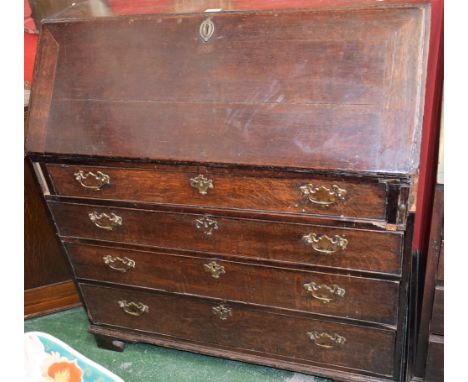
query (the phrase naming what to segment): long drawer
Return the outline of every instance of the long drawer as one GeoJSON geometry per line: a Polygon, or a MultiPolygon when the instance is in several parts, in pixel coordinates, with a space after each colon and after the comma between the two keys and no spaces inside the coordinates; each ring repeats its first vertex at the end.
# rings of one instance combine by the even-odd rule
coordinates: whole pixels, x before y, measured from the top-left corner
{"type": "Polygon", "coordinates": [[[66,247],[78,278],[105,281],[123,284],[153,288],[174,292],[185,293],[270,306],[395,325],[397,318],[397,306],[399,282],[314,272],[310,272],[216,259],[204,256],[186,256],[103,247],[91,245],[80,245],[68,243],[66,247]]]}
{"type": "Polygon", "coordinates": [[[389,232],[348,229],[305,224],[282,223],[282,222],[171,212],[153,211],[137,209],[98,206],[83,204],[48,202],[57,224],[60,235],[65,236],[160,247],[182,250],[189,250],[287,262],[298,264],[310,264],[399,275],[401,271],[401,256],[402,234],[398,232],[389,232]]]}
{"type": "Polygon", "coordinates": [[[235,209],[257,210],[286,213],[329,215],[381,220],[385,220],[386,184],[361,180],[360,182],[345,179],[313,175],[307,173],[255,171],[218,169],[193,166],[167,166],[161,165],[146,169],[47,164],[47,168],[55,190],[59,195],[102,199],[174,204],[235,209]]]}
{"type": "Polygon", "coordinates": [[[137,330],[234,349],[257,352],[285,358],[304,363],[318,363],[331,366],[338,366],[373,372],[387,376],[392,376],[395,336],[394,331],[331,322],[272,312],[233,303],[162,293],[153,293],[131,290],[81,284],[81,289],[87,304],[88,312],[93,323],[137,330]]]}

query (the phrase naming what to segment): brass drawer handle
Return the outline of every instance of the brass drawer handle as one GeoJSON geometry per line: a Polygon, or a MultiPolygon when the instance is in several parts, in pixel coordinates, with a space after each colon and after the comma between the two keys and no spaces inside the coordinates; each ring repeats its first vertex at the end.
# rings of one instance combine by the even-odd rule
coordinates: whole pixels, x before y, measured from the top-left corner
{"type": "Polygon", "coordinates": [[[317,252],[328,255],[335,253],[341,250],[345,250],[348,244],[348,240],[343,236],[336,235],[332,237],[325,235],[318,235],[315,233],[310,233],[302,237],[303,242],[307,245],[310,245],[317,252]]]}
{"type": "Polygon", "coordinates": [[[137,303],[133,302],[128,302],[125,300],[119,300],[118,303],[119,307],[126,313],[133,316],[140,316],[145,313],[149,313],[149,307],[146,305],[140,302],[137,303]]]}
{"type": "Polygon", "coordinates": [[[103,186],[110,184],[110,176],[100,171],[97,171],[96,174],[90,171],[85,173],[82,169],[74,174],[76,180],[80,183],[82,187],[99,191],[103,186]]]}
{"type": "Polygon", "coordinates": [[[213,234],[214,230],[218,230],[218,225],[217,221],[212,219],[207,216],[202,216],[204,217],[195,220],[195,225],[197,229],[202,231],[205,235],[210,236],[213,234]]]}
{"type": "Polygon", "coordinates": [[[325,284],[316,284],[314,281],[309,283],[304,283],[303,287],[307,293],[309,293],[316,299],[320,301],[325,304],[332,302],[336,297],[344,297],[346,291],[342,288],[335,284],[331,286],[331,287],[325,284]]]}
{"type": "Polygon", "coordinates": [[[212,310],[213,314],[217,316],[222,320],[226,320],[230,317],[232,316],[232,309],[222,304],[219,305],[212,308],[212,310]]]}
{"type": "Polygon", "coordinates": [[[198,189],[198,192],[202,195],[207,195],[209,189],[214,189],[214,187],[213,180],[211,179],[206,178],[202,175],[199,175],[195,177],[190,179],[190,185],[194,188],[198,189]]]}
{"type": "Polygon", "coordinates": [[[221,274],[226,274],[224,266],[220,265],[215,261],[212,261],[204,265],[204,268],[206,272],[210,273],[212,277],[217,279],[219,278],[221,274]]]}
{"type": "Polygon", "coordinates": [[[346,343],[346,338],[340,335],[335,333],[331,335],[325,332],[310,331],[312,332],[307,332],[308,337],[313,341],[314,341],[315,345],[324,348],[329,349],[333,348],[337,346],[342,346],[346,343]]]}
{"type": "Polygon", "coordinates": [[[109,255],[103,257],[103,262],[110,268],[117,271],[124,273],[132,269],[134,269],[136,264],[135,261],[129,258],[125,257],[121,258],[122,257],[116,257],[109,255]]]}
{"type": "Polygon", "coordinates": [[[336,185],[332,185],[332,187],[328,188],[324,186],[315,186],[312,184],[307,184],[300,187],[299,188],[302,195],[307,201],[320,207],[326,208],[332,206],[340,201],[344,201],[346,197],[347,191],[343,189],[336,185]]]}
{"type": "Polygon", "coordinates": [[[113,213],[108,214],[104,213],[99,213],[95,211],[88,214],[90,219],[94,223],[96,227],[106,230],[112,230],[117,227],[122,226],[123,222],[121,217],[113,213]]]}

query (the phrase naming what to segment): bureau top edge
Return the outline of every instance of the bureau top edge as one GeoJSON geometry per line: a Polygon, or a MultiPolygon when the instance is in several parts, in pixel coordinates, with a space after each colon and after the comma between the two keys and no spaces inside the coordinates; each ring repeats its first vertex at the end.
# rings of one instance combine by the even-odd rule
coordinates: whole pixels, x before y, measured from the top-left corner
{"type": "Polygon", "coordinates": [[[108,0],[106,8],[101,7],[97,8],[93,6],[91,1],[85,0],[73,4],[60,11],[41,20],[41,24],[90,21],[127,17],[170,16],[179,16],[201,14],[208,15],[230,13],[253,13],[298,12],[305,11],[312,12],[335,11],[347,11],[365,9],[410,8],[416,7],[421,8],[429,8],[431,4],[430,0],[329,0],[318,2],[310,2],[302,0],[258,0],[254,1],[232,0],[228,3],[220,1],[201,0],[196,2],[181,3],[174,0],[166,0],[155,2],[150,2],[143,0],[133,0],[131,6],[120,0],[108,0]]]}

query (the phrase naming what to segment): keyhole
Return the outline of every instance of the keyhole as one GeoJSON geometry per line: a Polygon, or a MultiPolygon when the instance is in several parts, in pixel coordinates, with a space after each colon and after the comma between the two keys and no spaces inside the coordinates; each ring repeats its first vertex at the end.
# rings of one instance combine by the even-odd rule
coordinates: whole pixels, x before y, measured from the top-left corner
{"type": "Polygon", "coordinates": [[[214,32],[214,26],[213,22],[209,19],[205,19],[202,23],[199,30],[200,36],[204,42],[206,42],[210,39],[214,32]]]}

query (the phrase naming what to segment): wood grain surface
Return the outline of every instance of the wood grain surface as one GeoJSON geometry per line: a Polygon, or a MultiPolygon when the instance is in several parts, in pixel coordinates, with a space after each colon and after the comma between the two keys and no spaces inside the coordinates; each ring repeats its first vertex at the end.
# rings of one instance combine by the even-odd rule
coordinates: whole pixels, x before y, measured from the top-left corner
{"type": "Polygon", "coordinates": [[[110,167],[81,165],[77,166],[49,164],[47,168],[57,195],[100,199],[133,201],[157,203],[191,205],[205,207],[258,210],[302,214],[348,217],[357,217],[363,219],[385,220],[387,189],[385,182],[366,182],[366,179],[352,180],[342,177],[319,176],[315,174],[256,170],[224,169],[199,166],[174,166],[154,165],[152,169],[110,167]],[[314,187],[325,187],[331,191],[334,184],[346,191],[345,199],[326,207],[316,205],[301,194],[300,187],[310,184],[314,187]],[[100,172],[109,176],[110,182],[98,190],[83,187],[75,178],[75,174],[79,172],[96,174],[100,172]],[[197,188],[191,186],[191,180],[201,175],[204,179],[212,181],[212,187],[206,191],[206,195],[202,195],[197,188]]]}
{"type": "Polygon", "coordinates": [[[401,256],[402,236],[401,232],[382,232],[363,230],[344,229],[337,226],[328,226],[286,223],[254,219],[247,219],[201,214],[195,214],[101,206],[95,205],[49,202],[49,206],[59,229],[59,234],[63,237],[72,237],[112,242],[230,255],[275,261],[281,261],[298,264],[309,264],[348,269],[363,270],[397,275],[401,273],[401,256]],[[312,233],[332,237],[336,235],[346,238],[348,243],[345,249],[329,255],[318,252],[311,246],[304,242],[303,237],[312,233]],[[99,229],[89,218],[89,212],[115,214],[122,218],[122,225],[112,230],[99,229]],[[197,228],[197,221],[207,221],[207,219],[217,226],[209,236],[203,229],[197,228]]]}
{"type": "MultiPolygon", "coordinates": [[[[318,272],[311,272],[230,261],[203,256],[179,256],[148,252],[124,250],[113,248],[67,244],[67,251],[75,270],[77,278],[153,288],[166,291],[205,296],[302,311],[313,313],[387,324],[396,326],[399,282],[355,277],[318,272]],[[123,272],[110,268],[102,259],[108,256],[123,259],[129,259],[135,261],[135,267],[123,272]],[[213,262],[224,271],[215,277],[207,271],[206,266],[213,262]],[[311,292],[307,292],[303,285],[313,283],[323,287],[313,293],[318,297],[314,298],[311,292]],[[343,296],[332,293],[329,288],[338,288],[343,291],[343,296]],[[330,302],[325,302],[319,298],[331,298],[330,302]]],[[[117,262],[114,267],[122,267],[121,262],[117,262]]]]}
{"type": "Polygon", "coordinates": [[[312,361],[324,364],[344,366],[354,369],[368,370],[385,375],[391,375],[393,366],[394,335],[392,331],[341,324],[297,316],[272,313],[228,302],[224,304],[232,309],[232,315],[224,321],[214,314],[212,309],[220,304],[219,300],[198,299],[176,295],[135,291],[126,289],[102,287],[85,284],[80,285],[88,305],[91,321],[95,324],[104,324],[124,328],[134,328],[144,332],[164,334],[171,337],[198,341],[208,344],[219,345],[234,349],[247,349],[259,351],[265,354],[284,356],[290,359],[306,363],[312,361]],[[311,331],[325,332],[331,335],[338,334],[346,338],[344,345],[326,349],[315,345],[306,334],[311,331]],[[148,306],[149,311],[138,317],[127,314],[118,306],[120,300],[140,302],[148,306]]]}
{"type": "Polygon", "coordinates": [[[58,49],[57,55],[47,54],[38,68],[37,81],[44,84],[44,100],[33,101],[33,114],[27,139],[28,151],[35,152],[224,163],[399,173],[412,173],[418,167],[421,113],[421,100],[425,58],[425,6],[340,12],[258,12],[199,15],[157,15],[138,18],[137,22],[130,18],[102,18],[93,22],[57,23],[44,26],[42,50],[58,49]],[[206,43],[198,35],[199,26],[208,16],[215,25],[214,36],[206,43]]]}

